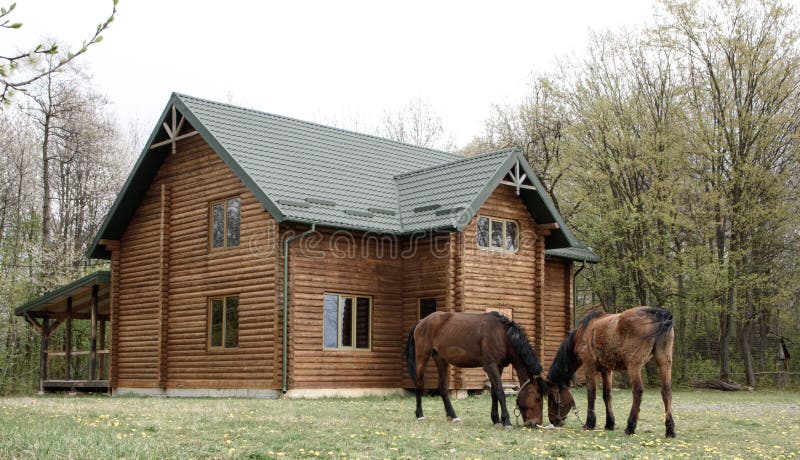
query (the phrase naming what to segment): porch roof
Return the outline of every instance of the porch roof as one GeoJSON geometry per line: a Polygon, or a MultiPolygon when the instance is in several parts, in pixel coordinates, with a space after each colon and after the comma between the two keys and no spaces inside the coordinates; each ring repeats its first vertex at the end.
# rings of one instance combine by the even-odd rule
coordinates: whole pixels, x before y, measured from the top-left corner
{"type": "Polygon", "coordinates": [[[92,293],[92,286],[98,285],[98,315],[109,315],[109,299],[111,275],[109,271],[96,271],[77,280],[51,291],[15,309],[15,315],[19,316],[42,317],[46,315],[52,318],[57,318],[61,316],[66,316],[66,307],[68,298],[72,298],[72,306],[73,318],[78,319],[89,318],[91,313],[92,293]]]}

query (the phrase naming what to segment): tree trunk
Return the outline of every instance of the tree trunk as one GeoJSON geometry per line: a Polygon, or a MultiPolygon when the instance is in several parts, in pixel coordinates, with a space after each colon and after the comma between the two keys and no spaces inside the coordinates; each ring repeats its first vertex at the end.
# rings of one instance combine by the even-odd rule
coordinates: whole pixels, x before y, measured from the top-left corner
{"type": "Polygon", "coordinates": [[[679,371],[679,381],[685,382],[687,378],[687,368],[686,364],[688,344],[686,342],[686,318],[685,293],[684,279],[682,273],[678,275],[678,326],[677,330],[678,338],[678,360],[680,368],[679,371]]]}
{"type": "MultiPolygon", "coordinates": [[[[50,127],[51,117],[49,112],[45,110],[44,116],[42,148],[42,181],[43,191],[42,214],[42,244],[43,250],[42,252],[43,258],[50,241],[51,209],[50,173],[49,172],[49,147],[50,127]]],[[[47,265],[43,259],[43,265],[47,265]]]]}
{"type": "Polygon", "coordinates": [[[731,317],[728,312],[721,312],[719,316],[720,320],[720,334],[719,338],[720,354],[719,362],[720,366],[720,380],[728,380],[730,375],[730,366],[729,368],[730,359],[728,342],[731,335],[730,331],[731,317]]]}
{"type": "Polygon", "coordinates": [[[738,339],[740,350],[742,354],[744,367],[746,384],[752,387],[756,387],[755,376],[753,366],[753,362],[751,345],[752,327],[752,321],[748,319],[744,319],[739,329],[738,339]]]}

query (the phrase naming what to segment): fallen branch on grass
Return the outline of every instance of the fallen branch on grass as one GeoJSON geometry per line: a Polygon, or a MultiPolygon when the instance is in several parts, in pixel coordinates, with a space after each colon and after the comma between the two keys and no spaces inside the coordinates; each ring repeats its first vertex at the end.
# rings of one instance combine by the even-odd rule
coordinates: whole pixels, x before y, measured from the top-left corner
{"type": "Polygon", "coordinates": [[[712,389],[724,391],[753,391],[754,387],[745,386],[729,380],[717,379],[706,380],[696,381],[691,384],[696,388],[712,389]]]}

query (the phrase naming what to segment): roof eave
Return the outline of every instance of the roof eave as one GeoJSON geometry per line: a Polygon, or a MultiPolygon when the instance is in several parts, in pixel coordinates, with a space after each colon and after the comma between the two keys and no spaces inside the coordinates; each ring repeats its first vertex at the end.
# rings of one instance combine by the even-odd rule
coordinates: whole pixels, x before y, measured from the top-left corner
{"type": "Polygon", "coordinates": [[[578,262],[589,263],[597,263],[601,262],[600,257],[590,249],[586,248],[559,248],[555,249],[549,249],[545,251],[546,256],[560,258],[578,262]],[[577,249],[579,253],[575,253],[575,251],[570,251],[570,249],[577,249]]]}
{"type": "Polygon", "coordinates": [[[46,302],[67,292],[90,282],[94,279],[96,284],[105,283],[109,283],[111,275],[109,271],[96,271],[79,279],[69,283],[54,290],[46,293],[31,301],[15,309],[13,313],[17,316],[21,316],[36,306],[46,302]]]}
{"type": "MultiPolygon", "coordinates": [[[[152,177],[138,177],[145,173],[142,168],[147,161],[155,161],[159,159],[153,157],[155,151],[151,151],[151,146],[161,129],[162,123],[169,114],[170,108],[174,105],[181,114],[223,160],[255,196],[276,221],[281,222],[285,217],[283,212],[266,195],[212,134],[205,127],[181,99],[179,94],[173,92],[168,102],[149,137],[140,155],[94,237],[86,252],[87,258],[110,259],[110,254],[100,243],[101,239],[116,239],[116,237],[107,234],[111,224],[119,215],[121,205],[127,200],[140,201],[142,196],[132,197],[128,195],[134,182],[138,180],[152,180],[152,177]]],[[[160,165],[154,165],[156,171],[160,165]]]]}
{"type": "Polygon", "coordinates": [[[161,128],[161,124],[169,112],[172,102],[175,97],[174,92],[168,103],[162,112],[155,127],[152,131],[137,160],[122,187],[118,193],[112,205],[109,209],[99,229],[96,233],[86,252],[87,258],[109,259],[110,255],[107,250],[100,245],[100,240],[104,238],[109,226],[131,186],[137,173],[142,166],[150,151],[150,147],[161,128]]]}
{"type": "Polygon", "coordinates": [[[192,112],[188,107],[181,99],[179,94],[174,93],[171,102],[175,103],[176,107],[201,136],[222,159],[226,164],[255,196],[264,207],[277,222],[281,222],[285,220],[286,216],[280,209],[266,194],[256,183],[244,169],[227,151],[221,144],[192,112]]]}
{"type": "Polygon", "coordinates": [[[515,155],[516,149],[508,151],[508,156],[495,171],[491,178],[481,191],[459,215],[455,220],[456,223],[455,228],[459,231],[463,231],[471,220],[478,212],[482,206],[491,195],[500,183],[503,178],[514,163],[516,157],[515,155]]]}

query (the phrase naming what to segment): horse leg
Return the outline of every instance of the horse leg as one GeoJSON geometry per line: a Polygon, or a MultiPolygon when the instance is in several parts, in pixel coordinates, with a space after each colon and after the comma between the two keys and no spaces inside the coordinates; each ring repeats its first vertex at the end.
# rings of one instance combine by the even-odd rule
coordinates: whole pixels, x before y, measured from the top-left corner
{"type": "Polygon", "coordinates": [[[630,435],[634,434],[637,426],[639,413],[643,392],[643,385],[641,375],[641,368],[640,364],[635,366],[629,366],[627,370],[628,375],[631,381],[633,398],[633,402],[626,427],[625,434],[630,435]]]}
{"type": "Polygon", "coordinates": [[[497,399],[500,405],[501,411],[501,422],[505,428],[510,429],[513,427],[512,426],[507,408],[505,394],[503,388],[500,368],[495,364],[494,364],[484,366],[484,370],[489,378],[491,383],[491,390],[493,394],[493,399],[497,399]]]}
{"type": "Polygon", "coordinates": [[[613,371],[606,370],[601,373],[602,377],[603,393],[603,398],[606,410],[606,417],[605,430],[613,430],[615,425],[615,420],[612,409],[612,393],[613,371]]]}
{"type": "Polygon", "coordinates": [[[675,438],[675,426],[672,414],[671,397],[671,368],[672,364],[671,349],[670,352],[665,354],[657,353],[656,360],[659,368],[661,384],[661,394],[665,409],[665,423],[666,431],[665,436],[675,438]]]}
{"type": "Polygon", "coordinates": [[[419,421],[424,421],[425,419],[422,406],[422,395],[424,388],[424,376],[427,364],[430,357],[430,350],[426,349],[423,347],[418,347],[416,351],[416,377],[415,381],[416,397],[416,416],[419,421]]]}
{"type": "Polygon", "coordinates": [[[596,425],[595,405],[596,395],[596,371],[587,370],[586,373],[587,401],[588,405],[587,410],[587,418],[583,428],[586,430],[593,430],[596,425]]]}
{"type": "Polygon", "coordinates": [[[437,354],[434,354],[434,360],[436,364],[439,376],[439,389],[440,393],[448,420],[456,423],[460,423],[461,419],[457,417],[449,397],[449,366],[446,360],[437,354]]]}
{"type": "Polygon", "coordinates": [[[498,400],[495,393],[492,389],[490,392],[492,401],[491,410],[491,417],[493,424],[497,425],[500,424],[500,418],[498,414],[498,400]]]}

